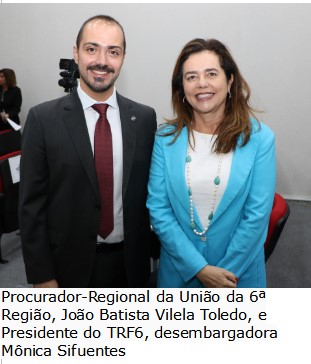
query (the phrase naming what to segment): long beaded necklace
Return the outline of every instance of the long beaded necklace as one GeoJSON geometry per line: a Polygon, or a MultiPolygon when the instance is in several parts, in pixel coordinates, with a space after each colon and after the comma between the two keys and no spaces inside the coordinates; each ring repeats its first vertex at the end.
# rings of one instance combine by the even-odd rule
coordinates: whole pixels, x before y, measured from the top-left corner
{"type": "Polygon", "coordinates": [[[214,216],[214,213],[216,201],[218,187],[220,183],[220,175],[223,157],[223,154],[220,154],[217,169],[216,176],[213,181],[214,185],[213,198],[211,204],[210,212],[208,218],[207,226],[201,231],[196,230],[196,225],[194,219],[193,199],[192,192],[190,172],[190,167],[192,159],[190,155],[190,146],[188,142],[187,154],[186,159],[186,164],[187,184],[189,197],[190,207],[190,225],[194,233],[199,236],[203,236],[208,230],[210,223],[214,216]]]}

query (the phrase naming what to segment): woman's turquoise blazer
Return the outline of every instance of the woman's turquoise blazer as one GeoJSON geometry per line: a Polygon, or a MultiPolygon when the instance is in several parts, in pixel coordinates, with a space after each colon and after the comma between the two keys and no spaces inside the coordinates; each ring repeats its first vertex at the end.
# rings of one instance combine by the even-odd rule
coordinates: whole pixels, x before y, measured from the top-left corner
{"type": "MultiPolygon", "coordinates": [[[[233,155],[231,170],[226,190],[220,202],[204,238],[195,235],[190,226],[189,205],[189,196],[185,178],[185,168],[188,138],[188,132],[185,126],[175,142],[170,144],[174,136],[161,136],[163,129],[156,135],[152,159],[148,188],[147,206],[150,212],[151,224],[161,243],[161,249],[158,274],[158,287],[203,287],[195,275],[207,264],[221,267],[234,273],[239,279],[237,287],[266,287],[266,281],[264,251],[264,243],[266,238],[268,224],[275,192],[276,178],[275,145],[274,134],[267,126],[252,119],[252,133],[249,141],[245,146],[241,146],[241,138],[233,155]]],[[[200,230],[203,230],[196,209],[194,215],[195,222],[200,230]]]]}

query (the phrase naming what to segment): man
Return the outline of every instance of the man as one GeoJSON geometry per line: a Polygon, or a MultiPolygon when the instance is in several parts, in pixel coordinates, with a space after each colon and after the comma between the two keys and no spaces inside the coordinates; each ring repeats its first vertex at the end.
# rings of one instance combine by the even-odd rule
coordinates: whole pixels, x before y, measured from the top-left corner
{"type": "Polygon", "coordinates": [[[114,84],[119,75],[124,60],[126,44],[123,28],[116,20],[108,16],[96,16],[87,20],[81,27],[74,50],[74,57],[79,69],[80,84],[70,95],[36,106],[30,110],[23,134],[21,166],[20,201],[20,227],[24,259],[28,281],[37,287],[146,287],[150,270],[150,224],[146,207],[147,185],[151,155],[156,127],[156,116],[153,109],[124,98],[115,91],[114,84]],[[102,142],[108,132],[96,137],[98,125],[108,125],[111,140],[102,142]],[[102,167],[110,157],[110,177],[102,177],[102,167]],[[106,113],[97,107],[103,103],[108,104],[106,113]],[[105,192],[108,185],[111,190],[105,192]],[[102,233],[102,228],[109,231],[102,233]]]}

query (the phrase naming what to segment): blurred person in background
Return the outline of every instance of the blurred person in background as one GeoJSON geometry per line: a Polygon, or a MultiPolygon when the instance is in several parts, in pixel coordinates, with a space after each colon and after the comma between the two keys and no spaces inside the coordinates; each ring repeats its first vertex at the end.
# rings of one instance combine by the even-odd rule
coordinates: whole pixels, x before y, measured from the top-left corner
{"type": "Polygon", "coordinates": [[[0,120],[0,130],[12,129],[9,123],[7,123],[7,119],[13,120],[16,124],[20,124],[19,114],[21,109],[22,101],[22,96],[20,88],[17,85],[15,72],[12,69],[4,68],[0,70],[0,111],[1,115],[0,120]]]}

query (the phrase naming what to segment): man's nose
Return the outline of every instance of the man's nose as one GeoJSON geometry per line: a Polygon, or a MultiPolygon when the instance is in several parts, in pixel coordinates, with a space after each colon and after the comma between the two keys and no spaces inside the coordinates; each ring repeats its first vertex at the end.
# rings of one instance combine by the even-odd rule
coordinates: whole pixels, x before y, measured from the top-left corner
{"type": "Polygon", "coordinates": [[[107,52],[105,49],[101,49],[97,54],[97,59],[98,63],[100,63],[102,65],[106,65],[108,63],[108,59],[107,52]]]}

